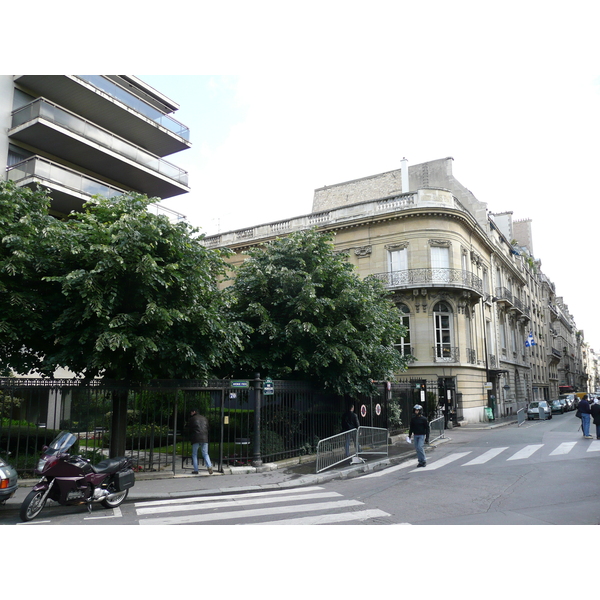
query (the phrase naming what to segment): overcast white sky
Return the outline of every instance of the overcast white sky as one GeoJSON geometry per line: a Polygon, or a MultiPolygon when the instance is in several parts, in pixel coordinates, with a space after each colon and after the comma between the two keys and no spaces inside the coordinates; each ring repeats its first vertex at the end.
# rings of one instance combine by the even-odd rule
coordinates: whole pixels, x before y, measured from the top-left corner
{"type": "MultiPolygon", "coordinates": [[[[233,2],[194,2],[194,8],[160,12],[142,10],[137,2],[107,2],[120,10],[118,19],[107,10],[95,15],[95,39],[77,24],[76,14],[65,11],[70,37],[53,36],[52,48],[57,59],[45,68],[55,72],[133,72],[180,104],[176,117],[191,128],[192,149],[172,156],[171,161],[189,171],[192,193],[165,202],[208,234],[310,213],[315,188],[399,168],[403,156],[412,164],[452,156],[455,176],[494,212],[513,211],[515,219],[533,218],[534,252],[568,304],[587,340],[600,351],[600,327],[596,312],[598,234],[596,220],[600,127],[600,77],[597,9],[592,1],[554,2],[390,1],[233,2]]],[[[37,71],[36,66],[48,58],[37,53],[21,70],[37,71]]]]}

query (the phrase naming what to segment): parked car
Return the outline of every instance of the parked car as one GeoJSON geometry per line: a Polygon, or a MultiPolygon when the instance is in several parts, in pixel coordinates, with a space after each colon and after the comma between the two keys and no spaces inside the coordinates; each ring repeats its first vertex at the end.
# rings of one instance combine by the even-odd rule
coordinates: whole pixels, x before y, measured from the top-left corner
{"type": "Polygon", "coordinates": [[[565,403],[566,401],[558,399],[551,401],[551,410],[552,414],[563,414],[565,411],[565,403]]]}
{"type": "Polygon", "coordinates": [[[535,401],[531,402],[527,410],[527,419],[532,420],[537,418],[540,419],[539,411],[543,410],[545,415],[545,419],[552,419],[552,411],[547,401],[535,401]]]}
{"type": "Polygon", "coordinates": [[[563,394],[559,396],[559,399],[567,401],[566,402],[568,407],[567,410],[570,411],[575,410],[576,405],[575,396],[574,394],[563,394]]]}
{"type": "Polygon", "coordinates": [[[7,500],[13,496],[18,487],[18,478],[16,470],[13,467],[0,457],[0,504],[4,504],[7,500]]]}

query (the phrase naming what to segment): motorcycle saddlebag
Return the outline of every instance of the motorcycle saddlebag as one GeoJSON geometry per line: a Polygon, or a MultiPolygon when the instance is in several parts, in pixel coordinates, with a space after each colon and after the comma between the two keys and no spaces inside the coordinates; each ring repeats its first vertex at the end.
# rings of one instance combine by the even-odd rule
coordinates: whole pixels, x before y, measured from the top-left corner
{"type": "Polygon", "coordinates": [[[133,470],[129,469],[128,470],[122,471],[115,474],[115,487],[117,491],[121,492],[126,490],[134,486],[135,480],[135,475],[133,470]]]}

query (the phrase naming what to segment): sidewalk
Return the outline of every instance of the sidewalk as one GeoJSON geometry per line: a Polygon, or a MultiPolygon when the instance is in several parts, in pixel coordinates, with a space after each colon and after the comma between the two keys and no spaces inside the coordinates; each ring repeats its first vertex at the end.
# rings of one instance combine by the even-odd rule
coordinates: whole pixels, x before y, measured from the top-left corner
{"type": "MultiPolygon", "coordinates": [[[[211,477],[206,470],[201,469],[199,475],[193,475],[188,471],[176,470],[175,474],[170,470],[165,472],[136,474],[135,486],[130,490],[127,502],[182,498],[199,495],[215,495],[253,491],[259,491],[317,485],[336,479],[346,479],[386,468],[398,464],[415,457],[414,447],[405,441],[405,435],[393,437],[388,449],[388,457],[366,459],[365,463],[353,465],[346,463],[316,474],[316,456],[307,456],[274,463],[267,463],[260,467],[225,467],[223,474],[215,471],[211,477]]],[[[18,511],[29,490],[38,480],[22,480],[16,493],[4,506],[0,506],[0,518],[9,512],[18,511]]],[[[466,423],[457,428],[462,431],[487,429],[516,424],[516,416],[487,423],[466,423]]],[[[426,448],[426,453],[435,452],[436,447],[452,439],[452,429],[447,429],[444,433],[444,437],[434,441],[426,448]]]]}

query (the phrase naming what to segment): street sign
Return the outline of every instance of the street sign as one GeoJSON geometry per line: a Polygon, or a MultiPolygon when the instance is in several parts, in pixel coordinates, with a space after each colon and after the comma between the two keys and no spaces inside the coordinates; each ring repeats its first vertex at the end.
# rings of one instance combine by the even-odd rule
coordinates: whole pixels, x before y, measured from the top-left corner
{"type": "Polygon", "coordinates": [[[274,393],[274,385],[273,381],[270,377],[266,377],[263,384],[263,395],[273,395],[274,393]]]}
{"type": "Polygon", "coordinates": [[[249,381],[247,380],[232,380],[231,385],[235,388],[249,388],[249,381]]]}

